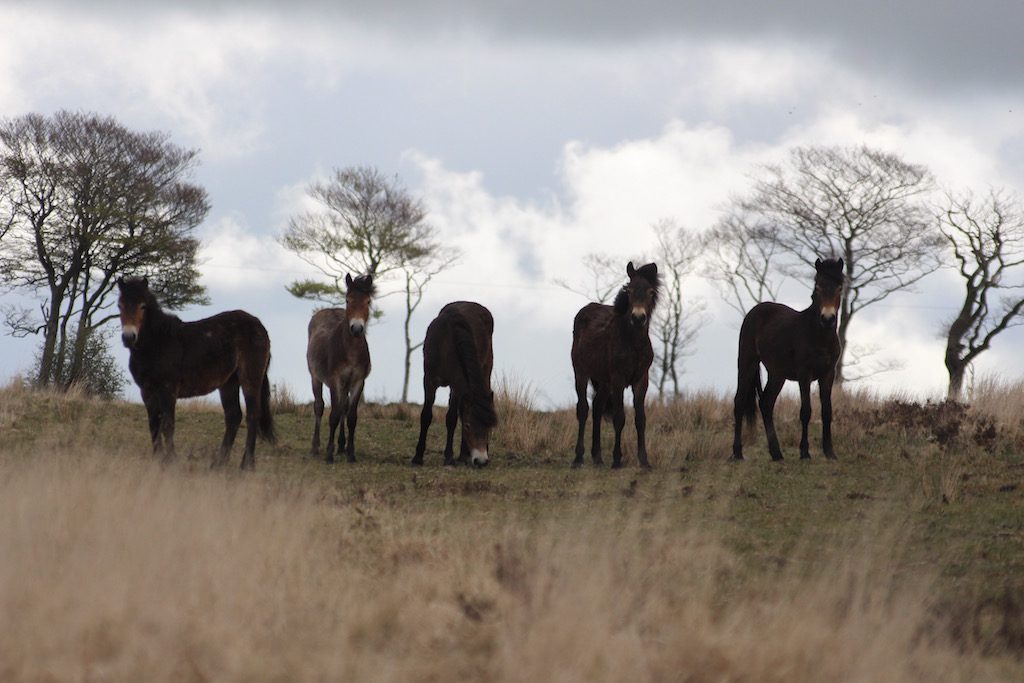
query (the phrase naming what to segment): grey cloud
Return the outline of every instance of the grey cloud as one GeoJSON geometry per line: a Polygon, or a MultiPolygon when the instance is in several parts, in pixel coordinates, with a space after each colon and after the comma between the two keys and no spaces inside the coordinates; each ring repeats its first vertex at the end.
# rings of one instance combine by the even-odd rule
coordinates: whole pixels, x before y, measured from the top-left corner
{"type": "MultiPolygon", "coordinates": [[[[635,0],[631,3],[578,0],[293,0],[287,4],[265,0],[186,0],[174,4],[174,12],[218,13],[228,11],[271,12],[320,21],[344,21],[400,31],[410,35],[469,31],[493,40],[617,44],[649,40],[780,40],[817,46],[854,65],[935,88],[982,89],[1005,87],[1014,90],[1024,85],[1024,43],[1019,36],[1024,22],[1024,3],[1019,0],[980,0],[969,3],[956,0],[866,0],[862,2],[825,2],[810,0],[715,2],[668,0],[635,0]]],[[[130,13],[167,10],[166,2],[116,0],[82,3],[50,0],[49,4],[73,6],[77,11],[130,13]]]]}

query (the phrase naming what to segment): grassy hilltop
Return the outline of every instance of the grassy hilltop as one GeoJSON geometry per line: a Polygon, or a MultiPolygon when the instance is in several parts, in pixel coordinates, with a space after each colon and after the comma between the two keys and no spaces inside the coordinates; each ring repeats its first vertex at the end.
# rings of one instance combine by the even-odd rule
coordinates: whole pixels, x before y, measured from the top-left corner
{"type": "Polygon", "coordinates": [[[222,413],[213,402],[180,402],[177,423],[178,461],[164,468],[152,461],[142,406],[34,391],[15,382],[0,391],[0,676],[0,680],[412,680],[581,681],[1018,680],[1024,676],[1024,387],[988,387],[968,409],[954,405],[922,405],[849,393],[837,397],[834,428],[838,462],[824,461],[817,447],[820,423],[812,423],[812,461],[799,461],[797,405],[785,398],[775,411],[786,462],[770,463],[759,423],[743,463],[730,462],[731,404],[721,396],[697,395],[649,410],[650,473],[634,468],[632,422],[626,422],[627,468],[569,470],[576,425],[573,411],[538,412],[526,390],[503,388],[489,469],[442,468],[443,412],[438,408],[424,468],[409,467],[419,426],[417,406],[363,406],[357,438],[358,463],[328,465],[308,457],[312,410],[277,396],[278,446],[258,443],[256,473],[238,473],[242,434],[228,469],[210,472],[207,465],[221,437],[222,413]]]}

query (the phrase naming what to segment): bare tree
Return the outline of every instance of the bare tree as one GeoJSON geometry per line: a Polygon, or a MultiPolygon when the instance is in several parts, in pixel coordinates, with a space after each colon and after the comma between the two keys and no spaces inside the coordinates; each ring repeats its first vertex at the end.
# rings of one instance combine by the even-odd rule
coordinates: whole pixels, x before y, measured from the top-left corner
{"type": "Polygon", "coordinates": [[[135,273],[148,276],[160,283],[162,300],[170,307],[204,300],[204,290],[198,283],[196,260],[199,243],[192,233],[209,209],[204,189],[185,180],[195,166],[197,152],[175,146],[163,132],[139,133],[128,130],[110,117],[62,111],[49,118],[34,113],[0,123],[0,207],[4,212],[0,224],[10,226],[0,246],[0,281],[10,289],[29,292],[40,297],[39,317],[27,309],[7,307],[3,313],[14,335],[44,334],[36,382],[64,386],[84,379],[90,360],[103,357],[95,344],[106,344],[98,329],[115,316],[112,293],[119,273],[135,273]]]}
{"type": "Polygon", "coordinates": [[[703,239],[704,262],[703,275],[714,282],[725,302],[742,316],[755,305],[763,301],[778,300],[780,288],[786,276],[778,270],[781,248],[770,229],[758,222],[756,217],[734,209],[706,233],[703,239]]]}
{"type": "Polygon", "coordinates": [[[655,261],[658,265],[661,284],[659,302],[651,328],[655,343],[654,380],[660,395],[664,397],[670,384],[673,397],[681,395],[679,378],[683,359],[692,354],[694,341],[708,320],[705,302],[698,300],[685,300],[684,281],[695,267],[703,247],[702,240],[670,220],[661,220],[652,227],[657,241],[655,261]]]}
{"type": "Polygon", "coordinates": [[[947,329],[947,341],[944,361],[949,375],[948,398],[954,400],[960,399],[966,370],[980,354],[989,349],[994,338],[1008,328],[1021,324],[1024,307],[1024,273],[1014,269],[1024,263],[1024,209],[1019,198],[1002,190],[992,190],[980,201],[971,193],[947,194],[946,207],[939,217],[940,230],[950,245],[965,286],[963,304],[947,329]],[[1014,290],[1012,294],[1005,294],[996,302],[996,296],[1014,290]]]}
{"type": "Polygon", "coordinates": [[[794,147],[786,166],[764,166],[749,195],[736,201],[738,210],[757,217],[764,229],[757,234],[774,242],[782,258],[780,271],[791,276],[804,272],[819,257],[842,256],[847,267],[847,285],[844,291],[838,333],[845,352],[837,367],[837,382],[842,380],[849,327],[861,310],[913,285],[938,267],[943,240],[923,201],[933,187],[931,175],[923,166],[907,163],[898,156],[864,147],[794,147]]]}
{"type": "Polygon", "coordinates": [[[428,253],[400,267],[404,280],[404,319],[403,324],[405,348],[403,385],[401,399],[403,403],[407,402],[411,373],[412,354],[423,345],[423,340],[413,343],[410,330],[412,317],[422,301],[425,289],[434,277],[454,265],[460,259],[460,252],[453,248],[446,248],[436,245],[428,253]]]}
{"type": "Polygon", "coordinates": [[[583,278],[577,282],[571,283],[562,278],[553,279],[553,283],[571,292],[582,295],[589,300],[601,303],[609,303],[621,287],[623,282],[623,266],[621,259],[605,254],[591,252],[586,254],[582,257],[581,262],[586,272],[583,278]]]}
{"type": "MultiPolygon", "coordinates": [[[[305,280],[292,283],[287,290],[295,296],[340,306],[345,294],[344,277],[350,273],[368,273],[380,283],[392,275],[400,275],[404,295],[405,371],[402,400],[407,400],[412,354],[421,344],[413,344],[410,335],[410,319],[422,300],[424,290],[434,277],[454,264],[458,260],[459,250],[445,247],[438,241],[436,229],[426,221],[427,212],[422,202],[411,195],[396,177],[390,179],[374,167],[361,166],[335,170],[329,181],[312,183],[307,191],[323,208],[293,217],[278,242],[319,270],[328,281],[305,280]]],[[[395,294],[394,289],[382,295],[395,294]]]]}

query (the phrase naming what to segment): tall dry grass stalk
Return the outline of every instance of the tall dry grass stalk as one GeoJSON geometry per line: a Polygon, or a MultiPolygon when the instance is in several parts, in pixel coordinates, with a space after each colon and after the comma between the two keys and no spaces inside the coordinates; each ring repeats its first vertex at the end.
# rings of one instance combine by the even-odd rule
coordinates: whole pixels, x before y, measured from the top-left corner
{"type": "Polygon", "coordinates": [[[751,578],[741,561],[697,522],[681,526],[665,513],[666,502],[638,503],[632,511],[595,509],[586,499],[557,517],[471,514],[462,509],[417,513],[365,495],[347,499],[328,483],[289,483],[278,478],[192,471],[187,463],[170,469],[97,450],[0,461],[0,680],[223,681],[304,680],[423,681],[463,679],[497,681],[673,681],[930,680],[996,676],[989,662],[964,655],[945,643],[929,612],[928,576],[896,582],[888,559],[897,540],[837,544],[810,561],[751,578]]]}

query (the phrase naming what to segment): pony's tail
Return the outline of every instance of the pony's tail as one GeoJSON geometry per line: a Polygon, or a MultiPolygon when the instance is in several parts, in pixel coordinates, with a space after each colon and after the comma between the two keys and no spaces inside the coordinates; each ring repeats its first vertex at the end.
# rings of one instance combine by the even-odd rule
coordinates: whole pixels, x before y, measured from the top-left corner
{"type": "Polygon", "coordinates": [[[457,359],[469,385],[469,394],[467,398],[471,403],[475,418],[482,426],[489,427],[496,426],[498,419],[494,408],[492,392],[488,391],[487,379],[484,375],[473,334],[468,324],[462,320],[456,320],[452,328],[453,338],[457,359]]]}
{"type": "Polygon", "coordinates": [[[737,412],[750,427],[755,423],[757,411],[757,404],[761,397],[763,390],[761,383],[759,363],[754,363],[752,366],[740,371],[735,404],[737,412]]]}
{"type": "Polygon", "coordinates": [[[258,424],[259,434],[264,440],[270,443],[276,443],[277,439],[271,409],[271,389],[268,374],[265,372],[261,389],[260,414],[258,424]]]}

